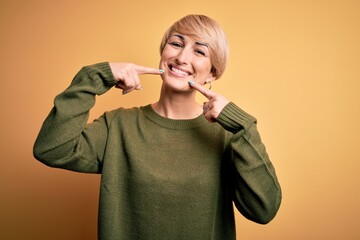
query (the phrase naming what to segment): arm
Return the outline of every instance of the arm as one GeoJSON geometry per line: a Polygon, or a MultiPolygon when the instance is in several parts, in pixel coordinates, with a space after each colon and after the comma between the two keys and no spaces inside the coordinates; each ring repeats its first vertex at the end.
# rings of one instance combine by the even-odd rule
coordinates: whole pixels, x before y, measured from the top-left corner
{"type": "Polygon", "coordinates": [[[275,216],[279,208],[281,201],[281,189],[276,176],[275,170],[269,158],[264,145],[261,140],[256,124],[256,119],[245,112],[233,103],[228,101],[225,97],[210,90],[190,80],[189,85],[204,95],[209,101],[205,103],[203,107],[204,111],[203,113],[206,119],[211,122],[217,122],[221,125],[228,131],[232,133],[230,141],[230,148],[232,161],[231,174],[232,176],[231,181],[233,193],[233,200],[237,208],[244,216],[252,221],[265,224],[272,220],[275,216]]]}
{"type": "Polygon", "coordinates": [[[116,84],[108,63],[100,63],[91,66],[83,67],[74,78],[70,86],[55,98],[53,108],[44,122],[34,145],[33,151],[34,157],[47,165],[76,171],[89,172],[101,172],[101,162],[107,136],[107,119],[102,117],[87,126],[87,122],[90,109],[95,105],[95,96],[103,94],[116,84]]]}
{"type": "Polygon", "coordinates": [[[100,95],[108,91],[111,87],[115,86],[123,90],[123,94],[136,90],[141,89],[141,85],[138,75],[145,74],[160,74],[164,72],[158,69],[140,66],[130,63],[101,63],[82,68],[73,80],[70,86],[62,93],[55,97],[54,106],[44,123],[36,140],[33,151],[34,157],[49,166],[84,172],[92,172],[97,173],[101,172],[102,159],[105,150],[109,123],[113,117],[113,112],[106,114],[92,123],[87,124],[90,109],[95,105],[95,96],[100,95]]]}
{"type": "Polygon", "coordinates": [[[264,145],[261,140],[256,124],[256,119],[239,108],[233,103],[228,103],[222,111],[217,120],[225,129],[233,133],[230,142],[231,153],[233,165],[232,180],[234,194],[233,199],[236,207],[245,217],[255,222],[265,224],[271,221],[275,216],[280,206],[281,200],[281,189],[277,179],[275,170],[269,158],[264,145]]]}

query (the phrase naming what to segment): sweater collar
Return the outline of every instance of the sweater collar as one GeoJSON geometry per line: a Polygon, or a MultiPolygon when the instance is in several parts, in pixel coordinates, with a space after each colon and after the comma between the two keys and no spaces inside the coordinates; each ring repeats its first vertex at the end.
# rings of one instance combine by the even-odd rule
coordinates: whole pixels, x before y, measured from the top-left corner
{"type": "Polygon", "coordinates": [[[141,107],[142,110],[144,114],[148,119],[161,126],[166,128],[180,130],[190,129],[197,128],[203,126],[208,122],[202,114],[199,116],[193,119],[172,119],[164,117],[155,112],[152,107],[151,104],[141,107]]]}

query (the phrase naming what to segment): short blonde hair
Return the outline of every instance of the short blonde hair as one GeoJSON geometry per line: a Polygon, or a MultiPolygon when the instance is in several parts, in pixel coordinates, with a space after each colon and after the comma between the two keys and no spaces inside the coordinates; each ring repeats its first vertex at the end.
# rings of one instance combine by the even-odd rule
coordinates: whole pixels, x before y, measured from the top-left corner
{"type": "Polygon", "coordinates": [[[201,41],[206,43],[209,47],[211,64],[212,64],[212,69],[211,71],[216,80],[224,73],[228,59],[228,45],[226,37],[224,32],[218,23],[212,19],[206,16],[202,15],[198,15],[192,14],[193,15],[188,15],[175,22],[165,33],[162,39],[160,46],[160,52],[161,54],[168,40],[174,32],[186,35],[192,38],[197,41],[201,41]]]}

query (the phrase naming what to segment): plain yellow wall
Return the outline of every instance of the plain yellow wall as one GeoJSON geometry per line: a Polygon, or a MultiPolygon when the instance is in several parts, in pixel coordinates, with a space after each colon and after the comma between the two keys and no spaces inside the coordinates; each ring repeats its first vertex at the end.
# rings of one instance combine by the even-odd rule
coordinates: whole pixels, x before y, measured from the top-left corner
{"type": "MultiPolygon", "coordinates": [[[[340,0],[273,0],[233,0],[133,1],[67,0],[60,1],[38,0],[0,0],[0,62],[1,110],[0,239],[48,239],[87,240],[96,239],[99,176],[82,174],[48,168],[33,159],[32,146],[43,120],[52,106],[53,97],[69,85],[72,78],[82,66],[102,61],[125,61],[156,67],[159,60],[158,46],[163,33],[172,22],[189,13],[201,13],[215,18],[223,27],[227,33],[230,45],[230,61],[225,75],[213,85],[213,90],[221,93],[258,118],[258,125],[283,189],[283,203],[277,216],[270,224],[263,226],[247,221],[237,213],[238,239],[289,239],[293,240],[326,239],[360,239],[360,162],[360,1],[340,0]]],[[[160,83],[157,77],[142,77],[144,90],[123,96],[115,89],[99,98],[90,118],[98,117],[103,111],[118,107],[143,105],[157,100],[160,83]]]]}

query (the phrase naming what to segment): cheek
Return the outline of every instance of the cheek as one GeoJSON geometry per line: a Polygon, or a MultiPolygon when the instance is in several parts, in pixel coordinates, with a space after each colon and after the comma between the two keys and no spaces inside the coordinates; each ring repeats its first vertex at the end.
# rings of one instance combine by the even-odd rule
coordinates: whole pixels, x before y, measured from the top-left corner
{"type": "Polygon", "coordinates": [[[168,58],[172,56],[170,55],[174,55],[174,49],[167,44],[166,44],[162,51],[161,56],[161,58],[168,58]]]}
{"type": "Polygon", "coordinates": [[[159,62],[159,68],[161,69],[165,69],[166,65],[165,65],[167,57],[166,59],[166,56],[163,54],[161,54],[159,62]]]}
{"type": "Polygon", "coordinates": [[[210,61],[208,60],[204,61],[197,62],[196,67],[197,68],[199,73],[204,74],[210,74],[211,72],[212,66],[210,61]]]}
{"type": "Polygon", "coordinates": [[[210,62],[211,61],[202,61],[197,64],[196,67],[197,71],[197,75],[195,78],[198,83],[203,85],[212,76],[211,69],[212,71],[212,66],[210,62]]]}
{"type": "Polygon", "coordinates": [[[165,48],[167,47],[165,47],[162,52],[160,56],[160,66],[164,66],[165,62],[169,60],[170,57],[171,59],[171,53],[170,51],[165,48]]]}

